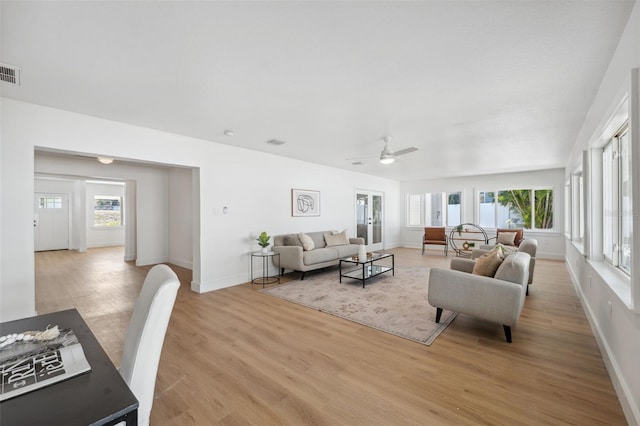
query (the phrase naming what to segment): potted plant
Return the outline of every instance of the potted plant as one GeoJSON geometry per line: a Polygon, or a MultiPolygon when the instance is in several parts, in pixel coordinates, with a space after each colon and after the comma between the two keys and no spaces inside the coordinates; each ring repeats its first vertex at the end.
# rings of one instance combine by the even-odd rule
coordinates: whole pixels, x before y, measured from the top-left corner
{"type": "Polygon", "coordinates": [[[265,231],[261,232],[261,233],[256,240],[261,247],[262,247],[262,251],[263,253],[267,253],[269,251],[268,247],[270,244],[269,240],[271,238],[265,231]]]}

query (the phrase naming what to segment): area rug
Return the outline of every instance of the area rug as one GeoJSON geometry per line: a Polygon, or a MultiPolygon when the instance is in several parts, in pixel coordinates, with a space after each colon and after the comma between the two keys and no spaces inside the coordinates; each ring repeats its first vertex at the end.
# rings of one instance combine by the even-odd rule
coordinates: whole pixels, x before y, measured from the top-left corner
{"type": "Polygon", "coordinates": [[[261,290],[262,293],[280,298],[398,336],[429,346],[436,338],[451,322],[457,314],[444,310],[439,324],[435,322],[436,309],[427,302],[428,280],[428,267],[396,267],[395,276],[388,272],[368,280],[364,289],[361,281],[345,278],[339,283],[338,269],[331,268],[325,271],[307,274],[304,280],[292,282],[266,289],[261,290]]]}

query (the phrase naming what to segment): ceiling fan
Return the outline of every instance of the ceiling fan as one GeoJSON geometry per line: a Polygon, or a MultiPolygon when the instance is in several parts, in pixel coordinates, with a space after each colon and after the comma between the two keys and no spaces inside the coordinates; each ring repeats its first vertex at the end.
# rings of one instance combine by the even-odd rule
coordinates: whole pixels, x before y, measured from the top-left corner
{"type": "MultiPolygon", "coordinates": [[[[397,151],[392,151],[388,146],[392,137],[386,136],[382,138],[384,143],[384,147],[381,152],[379,159],[380,163],[385,164],[390,164],[394,162],[397,156],[406,154],[419,150],[415,147],[411,147],[407,148],[397,151]]],[[[359,158],[347,158],[347,160],[357,160],[375,158],[377,157],[361,157],[359,158]]]]}

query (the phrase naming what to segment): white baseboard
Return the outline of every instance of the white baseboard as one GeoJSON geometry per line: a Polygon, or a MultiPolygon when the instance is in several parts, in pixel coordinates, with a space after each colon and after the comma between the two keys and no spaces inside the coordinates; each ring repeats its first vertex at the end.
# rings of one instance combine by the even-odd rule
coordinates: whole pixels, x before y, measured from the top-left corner
{"type": "Polygon", "coordinates": [[[594,316],[593,311],[581,288],[580,283],[569,261],[565,258],[565,262],[572,282],[580,300],[582,306],[595,338],[620,403],[628,423],[631,425],[640,425],[640,408],[634,400],[627,384],[616,361],[611,355],[611,350],[606,340],[602,338],[603,334],[594,316]]]}
{"type": "Polygon", "coordinates": [[[103,242],[91,243],[93,244],[86,246],[89,248],[95,248],[110,247],[123,246],[125,245],[124,241],[119,241],[117,242],[103,242]]]}
{"type": "Polygon", "coordinates": [[[167,263],[167,259],[165,258],[154,258],[142,259],[138,258],[137,260],[136,258],[136,266],[143,266],[167,263]]]}
{"type": "Polygon", "coordinates": [[[220,289],[233,286],[240,284],[246,283],[250,281],[250,277],[246,274],[236,274],[234,275],[225,277],[203,282],[191,281],[191,288],[193,292],[199,293],[203,293],[220,289]]]}
{"type": "Polygon", "coordinates": [[[174,265],[179,266],[186,269],[193,270],[193,265],[191,261],[185,260],[180,259],[170,258],[168,262],[174,265]]]}

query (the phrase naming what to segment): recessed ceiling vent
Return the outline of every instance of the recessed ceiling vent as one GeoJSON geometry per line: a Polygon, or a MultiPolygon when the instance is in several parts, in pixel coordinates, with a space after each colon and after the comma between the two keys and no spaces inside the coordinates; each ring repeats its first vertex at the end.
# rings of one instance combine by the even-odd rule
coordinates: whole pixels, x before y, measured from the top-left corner
{"type": "Polygon", "coordinates": [[[266,143],[271,145],[278,146],[282,145],[286,143],[285,141],[274,139],[270,139],[272,140],[268,140],[266,143]]]}
{"type": "Polygon", "coordinates": [[[6,82],[11,84],[20,85],[20,68],[13,66],[5,64],[0,64],[0,81],[6,82]]]}

